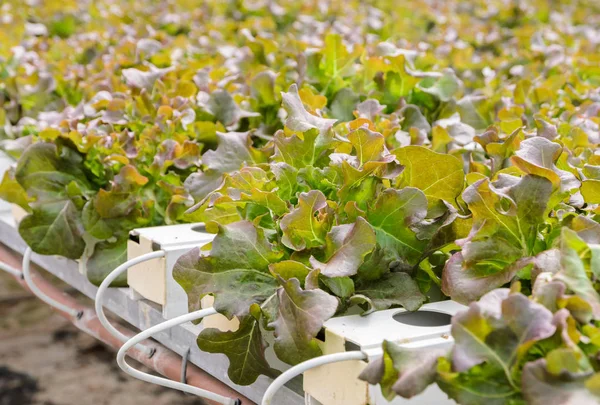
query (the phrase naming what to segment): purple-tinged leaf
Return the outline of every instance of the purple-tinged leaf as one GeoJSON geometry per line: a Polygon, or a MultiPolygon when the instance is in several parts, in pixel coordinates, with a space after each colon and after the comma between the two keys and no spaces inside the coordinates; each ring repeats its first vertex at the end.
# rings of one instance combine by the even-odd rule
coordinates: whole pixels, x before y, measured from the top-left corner
{"type": "Polygon", "coordinates": [[[547,370],[547,359],[539,359],[525,365],[523,369],[522,382],[523,395],[528,404],[535,405],[561,405],[600,404],[600,396],[598,390],[598,374],[590,375],[577,378],[563,378],[553,375],[547,370]]]}
{"type": "Polygon", "coordinates": [[[535,342],[552,336],[556,330],[553,320],[553,313],[540,304],[536,303],[519,293],[509,295],[509,290],[500,288],[485,295],[477,302],[471,303],[468,309],[456,315],[452,321],[452,334],[455,340],[455,344],[452,354],[452,358],[454,369],[459,372],[465,371],[476,365],[486,362],[493,364],[503,370],[507,379],[512,382],[511,367],[518,359],[518,352],[527,348],[535,342]]]}
{"type": "Polygon", "coordinates": [[[356,274],[364,259],[375,247],[376,243],[376,238],[375,233],[369,224],[362,217],[358,217],[355,223],[336,226],[333,227],[326,237],[325,246],[325,263],[321,262],[312,256],[310,262],[313,268],[320,270],[321,274],[328,277],[336,277],[351,276],[356,274]]]}
{"type": "Polygon", "coordinates": [[[392,342],[384,341],[382,347],[384,353],[382,357],[371,361],[365,370],[360,374],[359,378],[373,385],[380,384],[383,394],[390,401],[396,394],[408,399],[419,394],[435,381],[437,375],[436,366],[439,357],[444,357],[449,350],[442,348],[406,348],[392,342]]]}
{"type": "Polygon", "coordinates": [[[338,306],[338,300],[334,297],[319,289],[302,290],[298,279],[292,278],[286,281],[280,278],[281,286],[278,291],[279,305],[277,318],[270,326],[275,328],[275,342],[274,346],[275,352],[280,359],[290,364],[297,364],[301,362],[320,355],[321,350],[315,337],[322,327],[324,322],[334,315],[338,306]]]}
{"type": "Polygon", "coordinates": [[[568,191],[579,187],[581,183],[572,173],[559,169],[555,164],[563,150],[562,146],[543,137],[534,137],[521,142],[520,147],[512,158],[512,162],[518,167],[526,173],[540,176],[546,178],[552,182],[554,188],[563,191],[568,191]]]}
{"type": "Polygon", "coordinates": [[[589,303],[592,306],[595,319],[600,319],[600,296],[594,287],[586,271],[585,265],[580,255],[582,251],[588,249],[587,244],[573,231],[567,228],[563,228],[561,236],[561,270],[555,275],[555,279],[562,281],[567,285],[569,289],[589,303]]]}
{"type": "Polygon", "coordinates": [[[187,293],[190,310],[196,310],[200,308],[200,299],[207,294],[213,294],[215,297],[214,308],[229,317],[236,316],[245,316],[253,303],[261,303],[276,292],[277,284],[276,280],[268,271],[270,265],[277,262],[282,258],[283,254],[275,249],[267,240],[261,228],[256,228],[251,222],[241,221],[219,227],[219,232],[213,241],[210,256],[201,256],[198,248],[194,249],[180,257],[176,263],[173,272],[174,277],[187,293]],[[230,248],[235,245],[235,249],[230,248]]]}
{"type": "Polygon", "coordinates": [[[330,130],[333,125],[337,120],[324,118],[313,115],[306,111],[298,94],[298,89],[296,84],[292,84],[287,92],[281,92],[283,108],[287,111],[288,115],[285,123],[286,127],[293,131],[304,132],[308,131],[311,129],[317,129],[320,137],[324,137],[326,133],[330,130]]]}

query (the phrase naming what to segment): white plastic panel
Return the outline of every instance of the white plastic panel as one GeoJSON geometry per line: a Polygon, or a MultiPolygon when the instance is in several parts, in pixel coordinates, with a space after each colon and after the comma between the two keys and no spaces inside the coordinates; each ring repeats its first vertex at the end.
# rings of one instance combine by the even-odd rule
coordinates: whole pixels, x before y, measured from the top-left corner
{"type": "MultiPolygon", "coordinates": [[[[329,319],[325,324],[325,340],[322,353],[327,354],[345,351],[347,342],[354,344],[373,359],[382,354],[381,347],[383,340],[392,341],[407,347],[449,347],[452,343],[450,332],[450,317],[467,307],[452,301],[444,301],[424,305],[419,311],[413,313],[400,309],[392,309],[373,313],[367,316],[354,315],[329,319]]],[[[420,395],[409,400],[399,397],[390,402],[381,395],[379,386],[371,386],[357,378],[361,371],[366,367],[367,363],[362,361],[351,361],[319,367],[304,373],[304,389],[307,394],[306,405],[431,405],[450,405],[455,403],[435,385],[430,387],[420,395]]]]}
{"type": "MultiPolygon", "coordinates": [[[[450,328],[449,324],[438,326],[419,326],[409,325],[395,320],[394,315],[405,312],[402,308],[374,312],[367,316],[356,315],[332,318],[323,325],[326,329],[367,350],[374,348],[378,348],[383,340],[408,342],[418,345],[418,341],[427,341],[437,338],[445,339],[449,337],[450,328]]],[[[418,312],[427,311],[438,312],[453,315],[466,307],[453,301],[442,301],[424,305],[418,312]]]]}
{"type": "Polygon", "coordinates": [[[151,260],[132,267],[128,270],[128,283],[132,290],[133,296],[137,298],[145,298],[162,306],[163,310],[163,316],[168,319],[187,313],[188,309],[187,296],[181,286],[173,279],[172,272],[174,265],[179,257],[193,248],[202,246],[212,241],[215,235],[205,232],[203,224],[199,223],[143,228],[133,230],[128,244],[128,260],[155,250],[164,250],[166,254],[163,258],[151,260]]]}
{"type": "Polygon", "coordinates": [[[134,229],[131,234],[137,235],[151,241],[164,250],[179,250],[188,247],[189,249],[211,242],[215,235],[206,232],[203,223],[195,223],[191,224],[183,224],[163,226],[134,229]]]}

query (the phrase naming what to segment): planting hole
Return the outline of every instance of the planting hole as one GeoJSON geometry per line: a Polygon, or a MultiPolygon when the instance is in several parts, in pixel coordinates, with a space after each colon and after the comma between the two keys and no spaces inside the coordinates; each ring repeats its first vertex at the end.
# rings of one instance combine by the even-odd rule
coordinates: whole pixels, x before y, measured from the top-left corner
{"type": "Polygon", "coordinates": [[[204,224],[200,224],[193,227],[191,229],[196,232],[202,233],[206,232],[206,228],[204,224]]]}
{"type": "Polygon", "coordinates": [[[433,327],[449,325],[451,322],[451,315],[446,313],[426,310],[411,312],[407,311],[398,313],[393,315],[393,319],[397,322],[413,326],[426,327],[433,327]]]}
{"type": "Polygon", "coordinates": [[[132,232],[129,235],[129,239],[133,241],[138,244],[140,243],[140,239],[139,234],[132,232]]]}

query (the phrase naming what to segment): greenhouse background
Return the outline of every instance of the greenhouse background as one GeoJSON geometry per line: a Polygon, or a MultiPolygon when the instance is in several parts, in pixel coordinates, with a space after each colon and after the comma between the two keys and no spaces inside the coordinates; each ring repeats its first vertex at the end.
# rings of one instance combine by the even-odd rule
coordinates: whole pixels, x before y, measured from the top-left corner
{"type": "Polygon", "coordinates": [[[600,405],[600,2],[593,0],[424,0],[420,1],[162,0],[1,0],[0,15],[0,405],[192,404],[255,405],[600,405]]]}

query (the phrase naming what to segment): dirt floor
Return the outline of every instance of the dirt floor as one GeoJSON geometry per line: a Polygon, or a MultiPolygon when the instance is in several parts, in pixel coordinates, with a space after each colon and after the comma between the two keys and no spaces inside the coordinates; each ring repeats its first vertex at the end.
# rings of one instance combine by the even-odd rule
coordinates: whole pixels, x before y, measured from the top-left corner
{"type": "Polygon", "coordinates": [[[82,332],[27,293],[7,274],[0,271],[0,405],[127,405],[131,404],[160,405],[202,405],[202,401],[175,391],[148,384],[132,378],[120,371],[115,360],[116,353],[82,332]]]}

